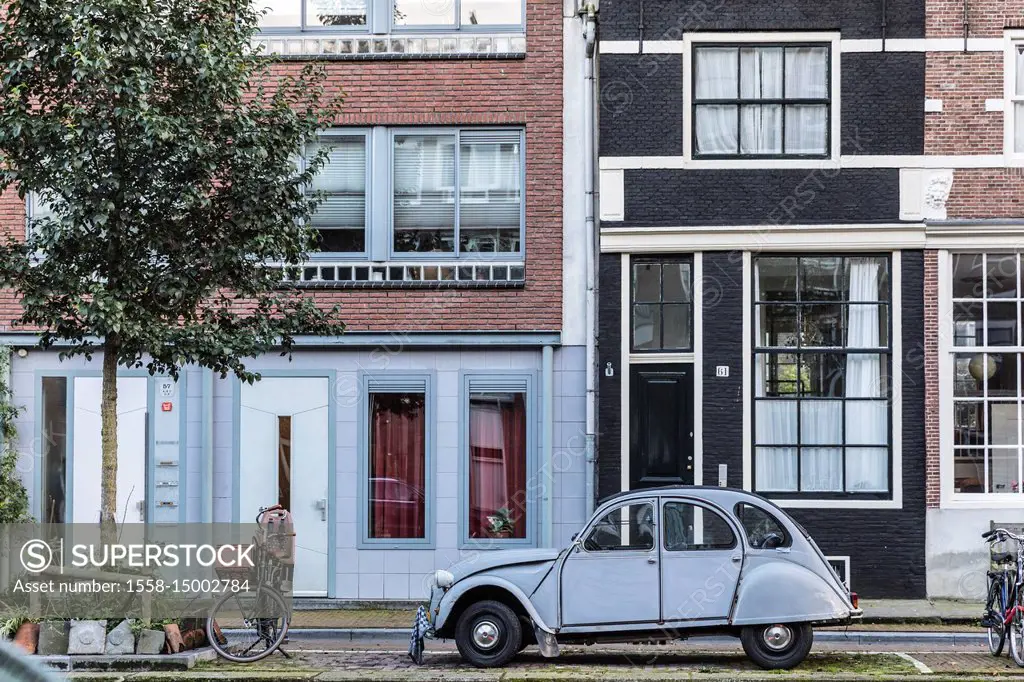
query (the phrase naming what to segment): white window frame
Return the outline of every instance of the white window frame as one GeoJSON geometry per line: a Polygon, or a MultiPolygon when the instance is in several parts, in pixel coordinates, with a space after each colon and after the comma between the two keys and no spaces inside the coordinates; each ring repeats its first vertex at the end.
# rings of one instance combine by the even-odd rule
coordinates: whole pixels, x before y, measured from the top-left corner
{"type": "MultiPolygon", "coordinates": [[[[892,436],[891,447],[892,486],[891,499],[877,500],[813,498],[813,496],[771,500],[781,508],[849,509],[903,509],[902,437],[903,425],[902,405],[902,385],[893,385],[892,390],[890,419],[892,436]]],[[[753,364],[753,276],[752,251],[743,251],[743,336],[742,359],[744,408],[743,413],[743,490],[753,491],[753,411],[754,407],[753,364]]],[[[890,247],[886,242],[873,244],[870,252],[876,253],[880,251],[890,253],[891,321],[891,377],[903,377],[902,306],[902,278],[901,251],[890,247]]],[[[808,241],[799,249],[766,248],[756,253],[762,254],[768,251],[820,253],[822,249],[819,244],[808,241]]]]}
{"type": "Polygon", "coordinates": [[[1016,62],[1016,49],[1024,43],[1024,30],[1014,30],[1004,32],[1004,97],[1003,101],[1004,123],[1004,155],[1008,166],[1024,166],[1024,152],[1017,152],[1014,147],[1015,129],[1017,125],[1024,126],[1024,121],[1017,121],[1015,103],[1024,103],[1024,94],[1020,95],[1015,94],[1016,62]]]}
{"type": "Polygon", "coordinates": [[[684,33],[683,42],[683,93],[684,101],[683,132],[683,161],[689,169],[751,169],[820,167],[825,168],[840,168],[841,132],[840,32],[798,32],[782,33],[764,32],[742,33],[698,33],[684,33]],[[702,43],[764,43],[779,44],[788,42],[799,43],[818,42],[830,48],[830,145],[828,158],[818,159],[799,158],[783,159],[739,158],[735,159],[710,159],[694,158],[693,149],[693,48],[702,43]]]}
{"type": "MultiPolygon", "coordinates": [[[[938,251],[938,357],[940,489],[940,507],[958,509],[1024,509],[1024,494],[988,493],[956,493],[953,485],[954,459],[954,449],[951,431],[954,415],[953,376],[955,364],[954,357],[958,350],[954,343],[953,304],[951,267],[953,254],[975,253],[998,254],[1009,254],[1019,253],[1019,248],[1005,246],[988,248],[978,247],[938,251]]],[[[1024,346],[999,346],[991,348],[992,352],[1009,353],[1024,353],[1024,346]]],[[[968,348],[978,352],[985,352],[988,346],[958,347],[961,354],[968,348]]]]}

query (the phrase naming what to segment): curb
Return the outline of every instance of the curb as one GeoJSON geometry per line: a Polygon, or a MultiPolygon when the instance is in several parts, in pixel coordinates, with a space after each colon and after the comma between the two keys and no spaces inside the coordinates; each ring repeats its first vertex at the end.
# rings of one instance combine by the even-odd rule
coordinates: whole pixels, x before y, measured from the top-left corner
{"type": "MultiPolygon", "coordinates": [[[[853,644],[891,643],[964,645],[983,644],[986,640],[985,632],[913,632],[859,631],[815,631],[814,636],[815,641],[824,642],[847,642],[853,644]]],[[[288,638],[293,641],[310,640],[322,640],[378,642],[409,642],[410,628],[295,628],[288,631],[288,638]]],[[[718,636],[690,638],[696,640],[719,642],[734,641],[734,638],[718,636]]]]}
{"type": "Polygon", "coordinates": [[[148,655],[51,655],[31,656],[32,660],[51,669],[66,672],[74,672],[97,671],[101,672],[164,671],[185,671],[194,668],[198,662],[216,660],[217,654],[210,646],[176,654],[148,655]]]}

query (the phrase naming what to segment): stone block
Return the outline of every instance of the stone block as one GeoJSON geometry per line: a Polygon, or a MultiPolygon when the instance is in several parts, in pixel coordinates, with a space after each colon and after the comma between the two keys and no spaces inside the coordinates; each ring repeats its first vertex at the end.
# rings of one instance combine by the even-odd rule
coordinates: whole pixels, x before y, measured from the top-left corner
{"type": "Polygon", "coordinates": [[[67,655],[69,643],[68,623],[65,621],[47,621],[40,624],[37,649],[38,655],[67,655]]]}
{"type": "Polygon", "coordinates": [[[106,620],[72,620],[67,651],[68,655],[84,655],[103,654],[105,650],[106,638],[106,620]]]}
{"type": "Polygon", "coordinates": [[[106,641],[106,654],[111,655],[116,655],[133,654],[135,651],[135,639],[131,629],[132,622],[129,618],[119,624],[107,634],[106,641]]]}
{"type": "Polygon", "coordinates": [[[156,655],[162,652],[166,638],[165,633],[161,630],[149,630],[148,629],[140,632],[136,645],[135,653],[142,655],[156,655]]]}

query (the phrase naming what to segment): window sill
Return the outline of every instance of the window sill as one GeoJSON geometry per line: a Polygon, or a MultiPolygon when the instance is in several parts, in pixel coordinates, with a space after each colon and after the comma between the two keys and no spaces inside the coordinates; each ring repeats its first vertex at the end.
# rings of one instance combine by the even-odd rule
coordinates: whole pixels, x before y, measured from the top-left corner
{"type": "Polygon", "coordinates": [[[409,35],[336,34],[325,36],[297,33],[286,35],[262,35],[253,42],[266,53],[289,59],[372,60],[449,59],[517,59],[526,57],[526,37],[522,34],[467,35],[458,33],[409,35]]]}
{"type": "Polygon", "coordinates": [[[392,261],[386,262],[312,261],[299,268],[296,277],[283,276],[285,283],[305,288],[412,288],[423,289],[476,288],[520,288],[525,286],[525,264],[521,261],[481,262],[449,260],[445,261],[392,261]]]}

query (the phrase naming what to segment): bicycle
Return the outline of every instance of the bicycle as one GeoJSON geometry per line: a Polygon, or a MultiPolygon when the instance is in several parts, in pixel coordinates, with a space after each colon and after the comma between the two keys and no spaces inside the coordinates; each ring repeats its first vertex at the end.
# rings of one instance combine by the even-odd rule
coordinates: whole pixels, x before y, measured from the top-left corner
{"type": "Polygon", "coordinates": [[[1024,536],[1018,536],[1002,528],[998,528],[981,535],[990,545],[1007,540],[1014,540],[1017,546],[1016,557],[1011,553],[993,553],[990,560],[998,568],[988,571],[989,588],[982,625],[986,627],[990,652],[995,656],[999,656],[1009,635],[1011,657],[1018,666],[1024,667],[1024,536]]]}
{"type": "Polygon", "coordinates": [[[289,513],[279,504],[259,509],[256,520],[259,529],[253,539],[254,570],[246,577],[256,589],[226,593],[214,604],[206,623],[207,638],[218,655],[231,662],[246,663],[258,661],[277,651],[289,659],[290,655],[281,648],[290,624],[290,614],[283,595],[278,586],[291,581],[293,568],[294,544],[289,513]]]}

